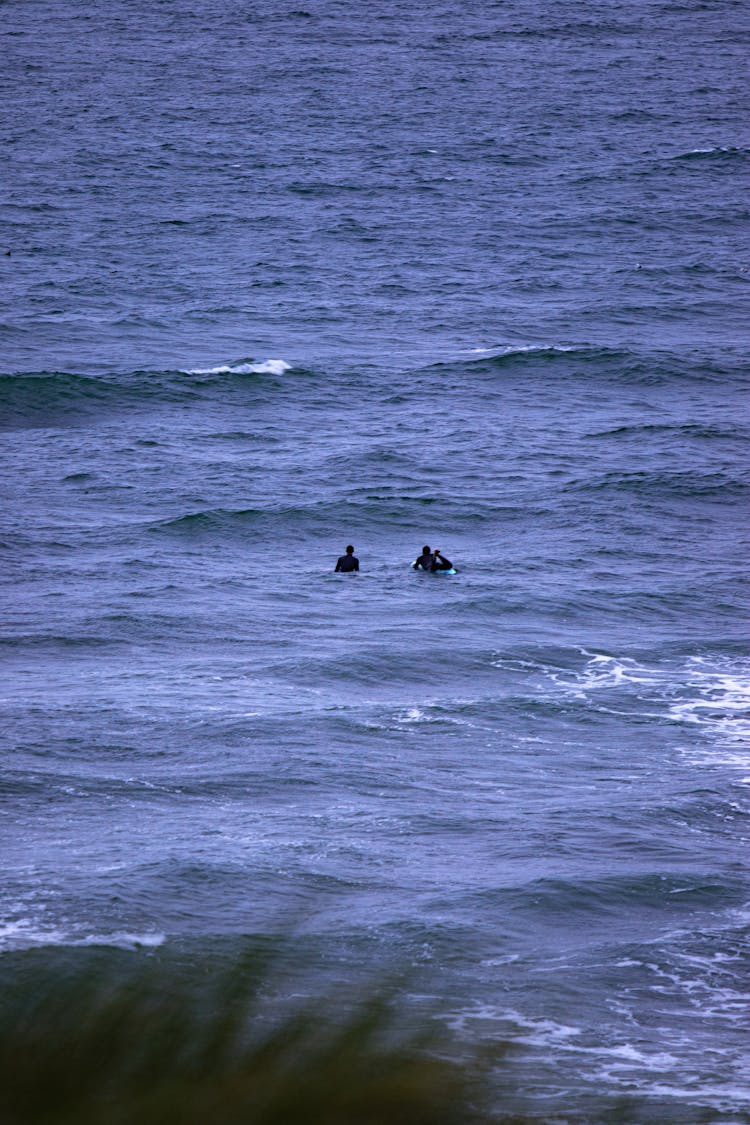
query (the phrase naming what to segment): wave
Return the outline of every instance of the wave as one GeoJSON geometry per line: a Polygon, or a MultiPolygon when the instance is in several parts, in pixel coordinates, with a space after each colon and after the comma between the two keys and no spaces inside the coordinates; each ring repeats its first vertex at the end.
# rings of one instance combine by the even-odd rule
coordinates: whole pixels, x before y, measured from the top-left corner
{"type": "Polygon", "coordinates": [[[562,378],[579,376],[636,385],[648,385],[676,381],[725,382],[736,380],[744,385],[748,382],[746,357],[741,350],[731,346],[708,349],[687,348],[682,349],[634,348],[590,344],[539,343],[533,344],[500,345],[474,348],[462,358],[441,360],[423,369],[423,373],[430,377],[446,374],[470,376],[521,373],[527,378],[531,374],[553,377],[558,383],[562,378]]]}
{"type": "Polygon", "coordinates": [[[740,162],[744,163],[750,160],[750,148],[742,146],[723,146],[717,145],[704,148],[696,148],[676,155],[670,158],[674,161],[709,161],[713,163],[717,161],[726,162],[740,162]]]}
{"type": "Polygon", "coordinates": [[[592,920],[606,916],[621,917],[623,907],[660,914],[683,911],[687,902],[694,909],[732,907],[745,901],[740,877],[734,883],[699,875],[646,873],[615,875],[607,878],[577,880],[542,878],[517,888],[501,886],[494,890],[483,888],[479,891],[470,891],[464,898],[464,903],[476,899],[484,908],[495,899],[501,908],[515,914],[547,916],[555,925],[580,925],[582,916],[592,920]]]}
{"type": "Polygon", "coordinates": [[[718,439],[746,439],[746,430],[738,425],[726,427],[696,423],[675,424],[665,423],[645,423],[639,424],[623,425],[589,434],[588,437],[602,437],[611,438],[635,436],[640,438],[646,435],[655,435],[664,434],[680,438],[713,440],[718,439]]]}
{"type": "Polygon", "coordinates": [[[197,368],[187,369],[185,373],[191,375],[207,375],[230,374],[242,375],[255,374],[267,374],[281,376],[286,372],[293,369],[293,365],[282,359],[268,359],[264,361],[243,361],[233,364],[225,364],[208,368],[197,368]]]}
{"type": "Polygon", "coordinates": [[[462,373],[468,375],[521,372],[527,377],[531,373],[553,377],[558,381],[563,377],[582,375],[588,380],[597,378],[624,384],[649,385],[670,382],[704,382],[725,384],[733,380],[745,387],[748,382],[747,356],[744,349],[728,343],[703,346],[677,346],[670,348],[648,346],[634,347],[601,344],[552,342],[548,343],[502,344],[475,348],[459,358],[442,359],[422,369],[425,374],[462,373]]]}
{"type": "Polygon", "coordinates": [[[150,524],[147,531],[177,536],[190,539],[217,536],[246,538],[249,533],[257,533],[260,528],[272,527],[276,531],[297,536],[305,529],[318,526],[324,512],[327,519],[335,519],[335,512],[339,510],[341,520],[351,529],[357,530],[357,521],[350,506],[338,505],[312,504],[299,506],[283,506],[263,508],[252,507],[236,509],[218,508],[189,512],[150,524]]]}
{"type": "Polygon", "coordinates": [[[629,37],[639,28],[636,23],[623,23],[620,19],[607,18],[603,13],[601,20],[586,18],[557,22],[553,20],[549,23],[542,21],[537,25],[525,24],[505,30],[503,34],[513,38],[549,40],[555,37],[565,39],[590,41],[594,43],[599,43],[604,35],[629,37]]]}
{"type": "MultiPolygon", "coordinates": [[[[176,404],[209,401],[216,395],[236,395],[245,406],[250,385],[259,396],[278,392],[280,379],[291,372],[302,376],[309,370],[282,358],[256,359],[249,358],[212,366],[181,369],[115,371],[108,375],[45,371],[0,374],[0,428],[7,429],[75,426],[79,420],[101,415],[148,410],[158,403],[176,404]]],[[[383,393],[402,395],[422,380],[509,377],[517,373],[526,381],[533,377],[548,378],[560,385],[564,379],[581,379],[630,384],[655,384],[685,380],[746,384],[748,377],[745,355],[730,347],[710,351],[646,350],[585,344],[553,343],[506,344],[478,348],[400,373],[395,384],[391,371],[382,385],[383,393]]],[[[330,379],[324,383],[328,393],[336,395],[336,384],[330,379]]],[[[350,370],[346,374],[348,394],[353,386],[350,370]]]]}
{"type": "MultiPolygon", "coordinates": [[[[477,357],[477,361],[504,363],[516,359],[522,359],[529,356],[539,359],[553,360],[560,356],[567,356],[571,354],[590,355],[598,355],[607,354],[613,350],[605,348],[591,348],[585,345],[543,344],[505,345],[472,348],[470,354],[477,357]]],[[[433,366],[443,366],[442,362],[433,366]]]]}
{"type": "Polygon", "coordinates": [[[271,359],[262,361],[246,361],[209,368],[158,371],[142,370],[115,372],[108,376],[98,376],[62,371],[21,372],[0,374],[0,429],[53,427],[74,425],[78,418],[88,418],[94,415],[141,408],[156,401],[180,402],[211,394],[216,387],[227,387],[226,376],[244,376],[251,374],[279,376],[292,369],[292,365],[283,359],[271,359]]]}
{"type": "Polygon", "coordinates": [[[108,648],[123,645],[122,639],[114,636],[105,636],[98,634],[89,635],[70,633],[65,634],[52,632],[26,633],[13,633],[7,630],[0,638],[0,647],[12,649],[42,648],[49,647],[56,649],[61,648],[77,649],[108,648]]]}
{"type": "Polygon", "coordinates": [[[746,498],[750,486],[750,481],[724,472],[702,473],[691,471],[649,472],[638,471],[629,473],[608,473],[598,476],[590,476],[563,486],[561,491],[571,493],[624,492],[646,497],[691,498],[701,498],[720,497],[725,500],[746,498]]]}
{"type": "MultiPolygon", "coordinates": [[[[148,530],[190,535],[234,528],[241,531],[247,529],[260,519],[270,514],[269,510],[250,508],[232,510],[216,508],[187,513],[151,524],[148,530]]],[[[285,518],[291,518],[295,513],[302,514],[307,509],[288,509],[278,514],[285,518]]]]}
{"type": "Polygon", "coordinates": [[[110,409],[122,399],[123,389],[112,382],[95,377],[66,373],[41,372],[15,375],[0,375],[0,427],[5,430],[27,426],[52,426],[69,421],[76,415],[110,409]]]}
{"type": "Polygon", "coordinates": [[[559,654],[550,653],[548,659],[534,653],[494,656],[492,666],[514,677],[532,680],[536,695],[540,700],[575,701],[585,706],[596,706],[605,701],[625,712],[635,710],[645,717],[657,718],[695,728],[716,748],[727,743],[743,743],[745,748],[740,763],[745,769],[750,763],[746,745],[750,737],[750,661],[743,654],[737,657],[692,655],[677,660],[649,661],[633,657],[580,650],[578,657],[563,649],[559,654]]]}
{"type": "Polygon", "coordinates": [[[20,919],[4,923],[0,928],[0,950],[5,951],[54,946],[89,947],[108,947],[131,950],[155,948],[163,944],[166,940],[166,934],[155,932],[145,932],[141,933],[125,931],[109,933],[99,933],[95,931],[88,931],[81,925],[69,930],[44,925],[29,919],[20,919]]]}
{"type": "Polygon", "coordinates": [[[472,378],[486,376],[522,374],[526,380],[530,376],[549,377],[557,381],[580,373],[588,378],[609,376],[633,378],[650,374],[652,368],[639,354],[627,349],[604,346],[541,343],[530,344],[502,345],[472,349],[465,358],[440,360],[423,369],[423,374],[430,378],[447,376],[472,378]]]}
{"type": "MultiPolygon", "coordinates": [[[[750,666],[745,663],[738,666],[715,668],[704,657],[694,657],[687,663],[685,693],[670,703],[670,716],[677,722],[696,725],[723,742],[727,740],[744,744],[746,751],[750,733],[750,666]]],[[[750,764],[750,754],[745,752],[743,765],[750,764]]]]}
{"type": "Polygon", "coordinates": [[[348,500],[316,501],[306,504],[270,505],[266,507],[224,508],[209,508],[183,513],[145,525],[150,532],[183,535],[187,537],[228,533],[243,535],[263,524],[272,525],[277,532],[298,534],[303,530],[317,531],[321,525],[348,527],[351,533],[370,532],[374,522],[381,527],[404,528],[413,533],[414,526],[422,526],[432,518],[455,529],[465,526],[473,528],[481,524],[492,523],[501,515],[503,519],[526,518],[530,504],[523,502],[515,506],[490,503],[476,503],[468,509],[464,499],[402,494],[366,493],[348,500]],[[433,507],[440,516],[430,517],[433,507]]]}

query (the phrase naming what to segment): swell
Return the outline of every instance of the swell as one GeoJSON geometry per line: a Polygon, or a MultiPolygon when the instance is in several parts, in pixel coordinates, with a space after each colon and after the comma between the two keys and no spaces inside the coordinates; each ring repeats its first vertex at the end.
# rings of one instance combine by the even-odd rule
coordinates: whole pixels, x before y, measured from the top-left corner
{"type": "MultiPolygon", "coordinates": [[[[106,376],[49,371],[0,374],[0,428],[5,430],[76,425],[81,420],[133,411],[152,410],[159,405],[185,405],[215,402],[246,404],[249,388],[252,395],[271,396],[291,380],[301,394],[313,375],[317,394],[322,394],[320,372],[304,367],[292,367],[285,360],[249,360],[209,367],[178,370],[114,372],[106,376]]],[[[444,380],[453,384],[459,379],[513,377],[551,379],[557,384],[568,378],[583,378],[591,382],[612,382],[636,385],[687,381],[720,382],[730,394],[730,383],[747,386],[748,376],[745,356],[729,347],[708,352],[655,350],[649,351],[601,346],[554,344],[527,344],[478,349],[467,357],[444,359],[417,369],[404,368],[401,379],[444,380]]],[[[336,394],[337,381],[331,378],[326,385],[331,394],[336,394]]],[[[393,390],[391,375],[385,387],[393,390]]],[[[351,372],[346,383],[351,394],[351,372]]]]}
{"type": "Polygon", "coordinates": [[[0,427],[5,430],[20,428],[53,426],[65,422],[70,422],[74,417],[113,410],[126,396],[125,389],[105,380],[71,373],[52,373],[42,372],[16,375],[0,375],[0,427]]]}
{"type": "Polygon", "coordinates": [[[582,919],[594,920],[598,917],[621,917],[623,908],[660,915],[681,914],[687,902],[693,910],[713,910],[739,905],[744,901],[740,879],[730,882],[690,874],[650,873],[627,874],[601,879],[539,879],[520,888],[483,889],[477,894],[472,893],[463,900],[466,906],[474,897],[485,908],[501,908],[515,915],[521,914],[544,918],[558,926],[563,918],[570,924],[579,924],[582,919]]]}
{"type": "Polygon", "coordinates": [[[676,424],[662,423],[644,423],[640,424],[622,425],[590,434],[589,437],[619,438],[658,435],[673,436],[678,439],[733,440],[747,439],[747,429],[738,425],[723,426],[695,423],[676,424]]]}
{"type": "Polygon", "coordinates": [[[608,473],[563,485],[563,492],[599,494],[603,493],[626,494],[648,498],[683,499],[706,499],[741,500],[747,497],[750,490],[750,481],[746,476],[735,475],[725,472],[668,471],[637,471],[628,473],[608,473]]]}
{"type": "Polygon", "coordinates": [[[24,372],[12,374],[0,374],[0,428],[6,430],[70,425],[91,417],[153,407],[158,404],[187,403],[214,396],[217,390],[246,390],[250,376],[262,384],[274,383],[289,370],[291,366],[280,360],[259,362],[249,361],[206,369],[116,372],[104,377],[61,371],[24,372]]]}
{"type": "Polygon", "coordinates": [[[504,521],[527,518],[530,510],[542,514],[538,507],[522,500],[518,505],[474,502],[469,507],[463,498],[453,499],[414,495],[382,495],[374,493],[348,501],[317,501],[307,504],[270,505],[266,507],[228,508],[208,508],[186,513],[147,525],[148,532],[188,539],[199,539],[216,536],[241,537],[265,528],[284,533],[308,532],[318,537],[321,526],[345,526],[356,531],[372,529],[374,523],[383,528],[406,529],[412,532],[414,528],[434,519],[444,524],[448,520],[452,528],[474,528],[485,524],[491,526],[500,516],[504,521]]]}
{"type": "Polygon", "coordinates": [[[750,160],[750,148],[737,146],[711,146],[713,147],[695,149],[684,152],[672,157],[672,161],[711,164],[733,164],[746,165],[750,160]]]}
{"type": "Polygon", "coordinates": [[[746,358],[741,351],[730,346],[708,350],[633,349],[603,346],[556,344],[531,344],[527,345],[508,345],[476,350],[472,357],[453,362],[440,361],[422,370],[429,376],[448,374],[470,377],[520,374],[527,378],[531,375],[552,377],[557,381],[569,376],[579,376],[587,379],[637,385],[687,381],[728,383],[735,380],[742,386],[747,386],[748,378],[746,358]]]}

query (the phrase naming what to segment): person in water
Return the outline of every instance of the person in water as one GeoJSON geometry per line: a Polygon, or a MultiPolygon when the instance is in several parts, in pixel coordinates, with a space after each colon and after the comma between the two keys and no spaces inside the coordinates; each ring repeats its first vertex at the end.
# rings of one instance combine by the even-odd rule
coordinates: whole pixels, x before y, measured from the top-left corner
{"type": "Polygon", "coordinates": [[[454,569],[452,562],[443,556],[437,548],[432,553],[432,559],[430,567],[430,571],[437,571],[454,569]]]}
{"type": "Polygon", "coordinates": [[[453,564],[441,554],[439,550],[431,551],[430,547],[426,545],[423,549],[422,553],[412,565],[414,570],[420,569],[430,572],[453,569],[453,564]]]}
{"type": "Polygon", "coordinates": [[[413,564],[413,569],[417,570],[421,569],[425,571],[430,571],[432,567],[433,556],[429,546],[425,545],[423,549],[422,553],[413,564]]]}
{"type": "Polygon", "coordinates": [[[354,556],[354,548],[351,544],[346,547],[346,553],[338,558],[335,568],[335,572],[355,572],[359,570],[359,562],[358,558],[354,556]]]}

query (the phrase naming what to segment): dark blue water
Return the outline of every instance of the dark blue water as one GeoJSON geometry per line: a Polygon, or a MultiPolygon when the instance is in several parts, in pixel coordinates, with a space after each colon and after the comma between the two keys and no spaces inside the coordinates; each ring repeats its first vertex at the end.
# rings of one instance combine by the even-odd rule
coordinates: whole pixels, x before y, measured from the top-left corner
{"type": "Polygon", "coordinates": [[[750,792],[750,657],[747,640],[749,165],[746,5],[726,2],[404,4],[178,2],[10,3],[3,5],[2,366],[3,729],[4,859],[0,962],[30,947],[105,945],[203,952],[274,932],[292,918],[313,971],[335,982],[396,962],[417,974],[414,987],[467,1042],[518,1041],[525,1107],[579,1122],[604,1120],[623,1097],[634,1099],[633,1122],[750,1121],[747,1049],[750,792]],[[435,578],[409,569],[425,542],[447,554],[459,574],[435,578]],[[351,541],[362,563],[358,576],[333,575],[334,560],[351,541]]]}

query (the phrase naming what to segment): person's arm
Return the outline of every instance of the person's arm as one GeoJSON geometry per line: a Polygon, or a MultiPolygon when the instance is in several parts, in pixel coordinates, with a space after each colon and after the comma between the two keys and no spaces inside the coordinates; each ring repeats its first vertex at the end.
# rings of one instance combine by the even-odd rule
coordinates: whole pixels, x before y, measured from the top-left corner
{"type": "Polygon", "coordinates": [[[341,559],[338,559],[338,560],[335,566],[335,572],[339,572],[341,568],[341,559]]]}

